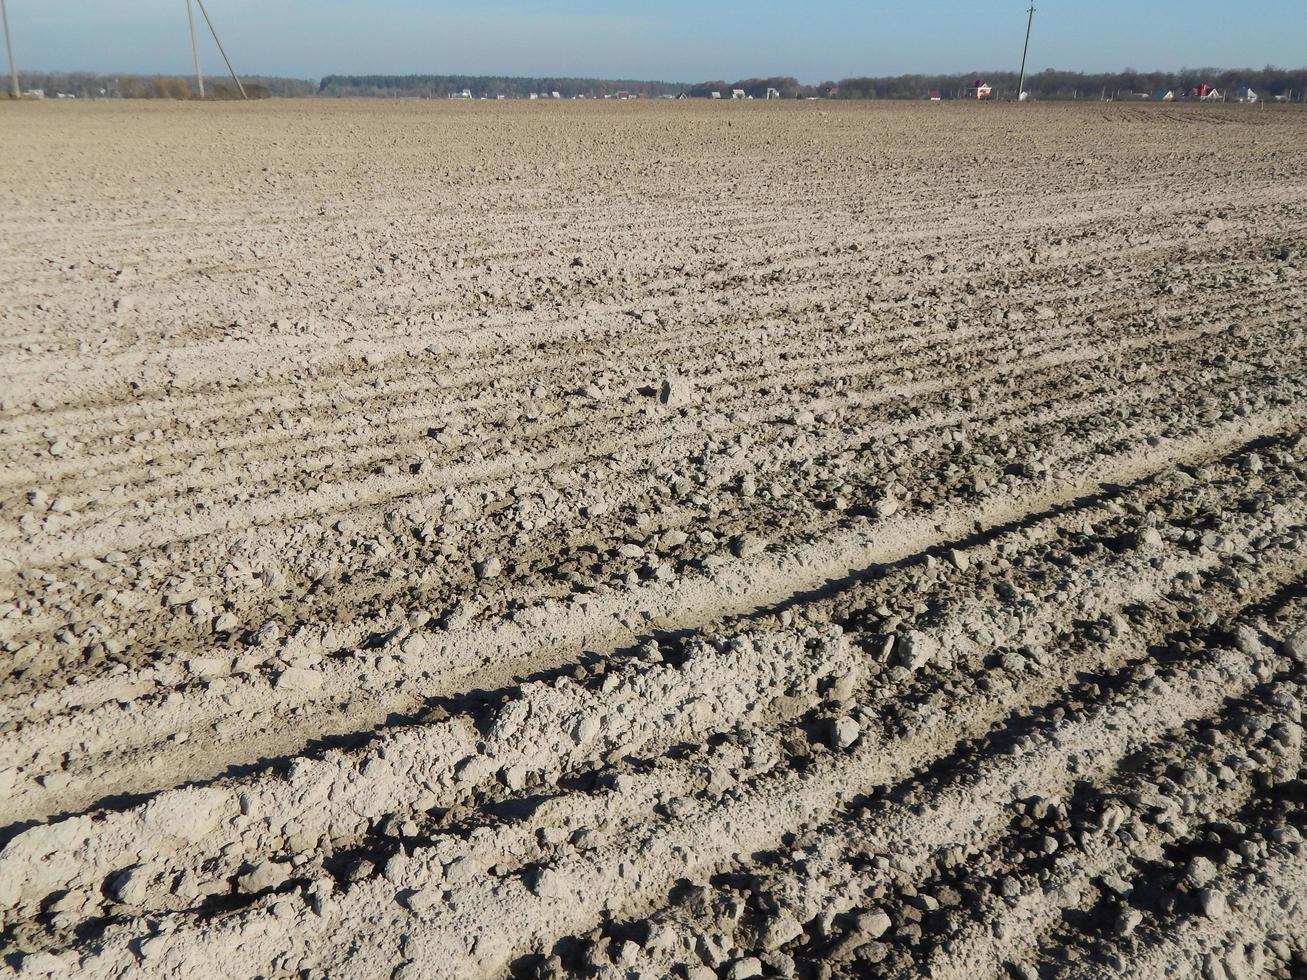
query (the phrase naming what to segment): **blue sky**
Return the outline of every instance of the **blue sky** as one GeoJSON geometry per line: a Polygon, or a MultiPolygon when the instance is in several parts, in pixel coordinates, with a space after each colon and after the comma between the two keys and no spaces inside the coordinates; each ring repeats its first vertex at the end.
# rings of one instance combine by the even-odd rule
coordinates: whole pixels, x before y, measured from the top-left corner
{"type": "MultiPolygon", "coordinates": [[[[204,0],[238,71],[315,78],[327,73],[451,73],[620,77],[685,81],[777,74],[812,82],[853,75],[1016,68],[1020,55],[1026,0],[923,0],[913,3],[849,0],[809,3],[775,0],[647,0],[643,2],[564,0],[204,0]]],[[[1307,62],[1307,0],[1037,0],[1031,66],[1099,70],[1195,67],[1301,66],[1307,62]]],[[[184,0],[7,0],[20,68],[183,73],[190,70],[184,0]]],[[[209,40],[202,51],[207,71],[218,73],[218,54],[209,40]]]]}

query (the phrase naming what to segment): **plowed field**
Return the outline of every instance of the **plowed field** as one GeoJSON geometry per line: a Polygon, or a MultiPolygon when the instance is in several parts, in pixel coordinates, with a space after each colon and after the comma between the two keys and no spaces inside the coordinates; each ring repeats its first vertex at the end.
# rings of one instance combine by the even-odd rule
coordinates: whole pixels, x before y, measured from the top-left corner
{"type": "Polygon", "coordinates": [[[0,969],[35,977],[603,978],[1307,976],[1307,807],[1302,731],[1307,661],[1307,112],[1246,106],[384,103],[0,105],[0,969]]]}

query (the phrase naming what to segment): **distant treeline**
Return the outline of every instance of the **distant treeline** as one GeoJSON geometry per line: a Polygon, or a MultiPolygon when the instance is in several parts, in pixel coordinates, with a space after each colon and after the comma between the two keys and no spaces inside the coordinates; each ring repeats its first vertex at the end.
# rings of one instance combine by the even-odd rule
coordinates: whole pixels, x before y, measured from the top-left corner
{"type": "Polygon", "coordinates": [[[585,97],[599,98],[624,92],[643,97],[657,97],[677,94],[685,88],[681,84],[653,81],[570,78],[443,75],[376,75],[356,76],[332,75],[324,78],[318,87],[318,95],[337,97],[446,98],[469,92],[473,98],[527,98],[533,94],[550,94],[556,92],[563,98],[585,97]]]}
{"type": "MultiPolygon", "coordinates": [[[[824,94],[821,86],[804,86],[793,77],[784,77],[753,78],[730,82],[720,80],[704,82],[689,86],[685,90],[688,96],[695,98],[710,98],[713,92],[719,93],[722,98],[729,98],[734,90],[741,90],[756,99],[766,98],[768,89],[774,89],[779,92],[781,98],[797,98],[824,94]]],[[[833,87],[835,83],[826,83],[827,89],[833,87]]]]}
{"type": "MultiPolygon", "coordinates": [[[[647,98],[683,94],[693,98],[711,98],[714,91],[727,100],[736,89],[755,99],[764,99],[771,88],[783,98],[922,99],[937,91],[943,98],[966,97],[975,79],[985,79],[994,89],[995,97],[1016,97],[1019,74],[1001,71],[852,78],[807,85],[790,76],[757,77],[732,81],[718,80],[689,84],[628,80],[471,76],[326,76],[319,85],[318,94],[328,96],[415,98],[446,98],[467,91],[475,98],[526,98],[533,94],[559,93],[564,99],[580,95],[597,98],[624,92],[647,98]]],[[[1026,90],[1036,99],[1099,98],[1105,92],[1110,97],[1169,90],[1178,95],[1205,84],[1232,90],[1247,86],[1263,97],[1294,93],[1296,97],[1307,90],[1307,68],[1290,70],[1269,67],[1261,69],[1183,69],[1177,72],[1141,72],[1131,69],[1113,73],[1078,73],[1050,69],[1026,77],[1026,90]]]]}
{"type": "MultiPolygon", "coordinates": [[[[1143,72],[1132,69],[1110,73],[1080,73],[1049,69],[1026,76],[1025,89],[1036,99],[1101,98],[1105,92],[1108,98],[1171,91],[1178,97],[1204,84],[1214,86],[1223,92],[1249,86],[1262,98],[1292,94],[1296,100],[1307,90],[1307,68],[1289,70],[1268,67],[1261,69],[1182,69],[1177,72],[1143,72]]],[[[935,91],[945,98],[966,96],[976,80],[984,80],[993,87],[995,98],[1016,98],[1020,76],[1016,72],[997,71],[960,74],[853,78],[824,83],[803,94],[852,99],[920,99],[935,91]]]]}
{"type": "MultiPolygon", "coordinates": [[[[40,90],[48,99],[62,95],[80,98],[128,98],[191,99],[199,96],[194,77],[163,75],[105,75],[87,72],[45,72],[19,71],[20,89],[25,92],[40,90]]],[[[288,97],[315,95],[318,83],[308,80],[259,76],[242,76],[241,80],[249,98],[288,97]]],[[[229,76],[216,75],[205,80],[206,98],[221,99],[239,98],[239,93],[229,76]]]]}
{"type": "MultiPolygon", "coordinates": [[[[849,78],[810,86],[788,76],[684,84],[654,81],[570,78],[443,75],[330,75],[318,81],[267,76],[242,76],[242,80],[251,98],[320,96],[333,97],[444,98],[469,92],[473,98],[528,98],[531,94],[597,98],[625,93],[647,98],[684,94],[696,98],[710,98],[714,91],[727,100],[736,89],[756,99],[763,99],[772,88],[783,98],[924,99],[933,91],[943,98],[967,97],[975,80],[982,79],[992,86],[994,98],[1015,98],[1019,75],[1009,71],[928,74],[849,78]]],[[[1307,68],[1286,70],[1268,66],[1261,69],[1182,69],[1176,72],[1142,72],[1131,69],[1110,73],[1079,73],[1050,69],[1026,76],[1026,90],[1036,99],[1120,97],[1170,91],[1178,96],[1206,84],[1227,92],[1250,86],[1262,98],[1291,94],[1296,101],[1307,91],[1307,68]]],[[[19,81],[23,91],[42,90],[48,98],[62,94],[85,98],[146,98],[189,99],[197,96],[194,78],[184,76],[106,75],[84,72],[22,72],[19,81]]],[[[206,81],[206,97],[222,99],[239,97],[231,80],[217,75],[206,81]]]]}

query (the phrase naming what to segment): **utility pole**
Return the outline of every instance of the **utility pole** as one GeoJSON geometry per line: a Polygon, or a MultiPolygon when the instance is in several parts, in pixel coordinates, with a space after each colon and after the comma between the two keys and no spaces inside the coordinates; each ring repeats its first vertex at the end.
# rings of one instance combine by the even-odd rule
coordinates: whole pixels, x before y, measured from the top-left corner
{"type": "Polygon", "coordinates": [[[1028,13],[1028,22],[1023,53],[1018,90],[1018,101],[1020,101],[1024,92],[1024,81],[1026,73],[1026,68],[1029,44],[1034,13],[1036,9],[1032,1],[1028,13]]]}
{"type": "Polygon", "coordinates": [[[5,0],[0,0],[0,17],[3,21],[8,62],[10,71],[10,93],[12,98],[17,99],[21,97],[17,70],[14,58],[11,40],[5,0]]]}
{"type": "Polygon", "coordinates": [[[204,99],[205,95],[204,81],[195,32],[191,0],[186,0],[186,7],[190,37],[199,96],[200,99],[204,99]]]}
{"type": "Polygon", "coordinates": [[[242,99],[248,99],[246,92],[230,61],[216,32],[202,0],[196,0],[223,59],[240,92],[242,99]]]}

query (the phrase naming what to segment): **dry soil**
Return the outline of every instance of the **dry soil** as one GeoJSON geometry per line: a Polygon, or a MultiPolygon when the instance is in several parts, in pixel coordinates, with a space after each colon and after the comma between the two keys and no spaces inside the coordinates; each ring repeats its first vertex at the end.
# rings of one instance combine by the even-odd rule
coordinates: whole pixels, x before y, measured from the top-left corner
{"type": "Polygon", "coordinates": [[[370,103],[0,105],[0,970],[36,977],[837,977],[1302,976],[1307,969],[1307,862],[1302,710],[1307,667],[1307,114],[1282,106],[370,103]]]}

